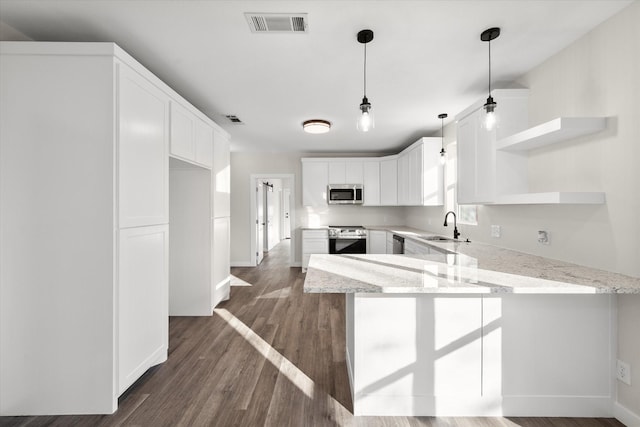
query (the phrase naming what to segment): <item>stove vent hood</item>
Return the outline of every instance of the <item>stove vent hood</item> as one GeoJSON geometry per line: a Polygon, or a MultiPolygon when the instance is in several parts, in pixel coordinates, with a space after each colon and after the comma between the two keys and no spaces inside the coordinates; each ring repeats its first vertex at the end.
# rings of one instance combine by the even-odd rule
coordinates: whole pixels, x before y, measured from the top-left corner
{"type": "Polygon", "coordinates": [[[269,33],[273,32],[280,33],[284,33],[288,32],[295,33],[306,33],[308,28],[307,21],[307,13],[295,14],[254,13],[244,13],[252,33],[269,33]]]}

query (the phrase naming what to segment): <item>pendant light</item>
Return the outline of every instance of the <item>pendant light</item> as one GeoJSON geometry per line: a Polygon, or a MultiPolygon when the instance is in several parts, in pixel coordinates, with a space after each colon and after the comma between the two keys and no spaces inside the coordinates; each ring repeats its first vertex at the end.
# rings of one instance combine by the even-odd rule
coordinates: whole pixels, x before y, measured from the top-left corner
{"type": "Polygon", "coordinates": [[[486,111],[486,115],[484,123],[485,128],[490,131],[495,127],[497,119],[495,111],[497,104],[491,95],[491,41],[497,38],[500,34],[500,28],[496,27],[492,27],[482,32],[480,37],[483,42],[488,42],[489,71],[489,91],[487,100],[483,107],[486,111]]]}
{"type": "Polygon", "coordinates": [[[366,95],[366,44],[373,40],[374,35],[372,30],[366,29],[358,32],[357,37],[358,42],[364,44],[364,88],[362,101],[359,107],[360,111],[360,115],[357,122],[357,128],[359,131],[366,132],[374,127],[374,118],[371,104],[370,104],[366,95]]]}
{"type": "Polygon", "coordinates": [[[440,153],[440,164],[444,164],[446,160],[446,152],[444,148],[444,136],[443,125],[444,119],[448,117],[448,113],[442,113],[437,116],[441,119],[441,144],[442,142],[441,148],[442,146],[440,153]]]}

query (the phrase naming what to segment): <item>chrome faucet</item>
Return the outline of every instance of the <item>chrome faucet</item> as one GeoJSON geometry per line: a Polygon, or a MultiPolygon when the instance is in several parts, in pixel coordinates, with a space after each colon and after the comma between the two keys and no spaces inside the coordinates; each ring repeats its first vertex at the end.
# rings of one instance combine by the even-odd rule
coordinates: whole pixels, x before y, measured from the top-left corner
{"type": "Polygon", "coordinates": [[[460,235],[460,234],[457,229],[457,220],[455,212],[451,211],[450,211],[445,214],[444,224],[443,224],[445,227],[448,226],[447,219],[449,214],[453,214],[454,218],[454,232],[453,230],[454,239],[457,239],[460,235]]]}

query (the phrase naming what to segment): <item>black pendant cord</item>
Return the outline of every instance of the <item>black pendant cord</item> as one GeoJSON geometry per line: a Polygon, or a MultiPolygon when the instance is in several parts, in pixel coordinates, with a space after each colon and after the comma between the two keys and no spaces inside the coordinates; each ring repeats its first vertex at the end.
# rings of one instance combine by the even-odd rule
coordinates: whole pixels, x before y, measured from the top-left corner
{"type": "Polygon", "coordinates": [[[441,146],[443,152],[444,150],[444,139],[443,124],[444,118],[442,118],[441,121],[441,146]]]}
{"type": "Polygon", "coordinates": [[[489,96],[491,96],[491,40],[488,41],[489,51],[489,91],[489,96]]]}
{"type": "Polygon", "coordinates": [[[367,43],[364,43],[364,87],[363,94],[365,99],[366,97],[366,72],[367,66],[366,68],[367,60],[367,56],[366,52],[367,48],[366,49],[367,43]]]}

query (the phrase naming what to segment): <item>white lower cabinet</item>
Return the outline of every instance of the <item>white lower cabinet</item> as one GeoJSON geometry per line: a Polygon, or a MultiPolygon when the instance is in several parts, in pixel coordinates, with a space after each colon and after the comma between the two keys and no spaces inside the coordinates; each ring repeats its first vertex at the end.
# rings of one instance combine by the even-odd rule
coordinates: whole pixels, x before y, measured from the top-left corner
{"type": "Polygon", "coordinates": [[[214,307],[221,301],[229,299],[230,287],[230,217],[213,218],[213,244],[212,261],[213,265],[211,285],[212,287],[211,297],[212,297],[211,307],[214,307]]]}
{"type": "Polygon", "coordinates": [[[389,232],[386,232],[386,254],[393,254],[393,233],[389,232]]]}
{"type": "Polygon", "coordinates": [[[313,254],[325,254],[329,253],[328,230],[302,230],[302,271],[306,272],[309,262],[310,256],[313,254]]]}
{"type": "Polygon", "coordinates": [[[122,393],[132,384],[149,368],[167,359],[168,339],[168,311],[167,307],[168,283],[167,279],[168,267],[168,225],[158,226],[142,227],[120,230],[119,239],[118,336],[118,394],[122,393]]]}
{"type": "Polygon", "coordinates": [[[387,238],[387,232],[379,230],[368,230],[367,243],[367,253],[376,254],[386,254],[387,238]]]}

